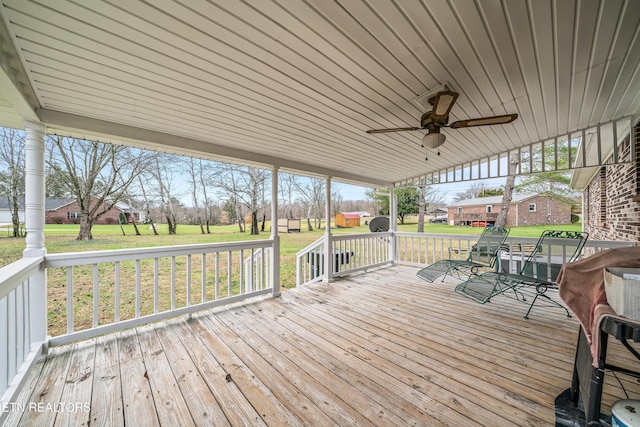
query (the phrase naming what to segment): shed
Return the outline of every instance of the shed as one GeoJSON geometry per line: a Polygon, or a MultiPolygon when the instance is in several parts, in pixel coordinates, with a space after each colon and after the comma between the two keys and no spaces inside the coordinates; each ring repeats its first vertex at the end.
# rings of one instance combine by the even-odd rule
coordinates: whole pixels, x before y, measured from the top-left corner
{"type": "Polygon", "coordinates": [[[295,219],[279,218],[277,221],[277,226],[278,232],[286,233],[293,232],[301,232],[301,219],[295,219]]]}
{"type": "Polygon", "coordinates": [[[357,213],[337,213],[335,219],[335,223],[336,227],[340,228],[344,228],[360,226],[360,215],[357,213]]]}

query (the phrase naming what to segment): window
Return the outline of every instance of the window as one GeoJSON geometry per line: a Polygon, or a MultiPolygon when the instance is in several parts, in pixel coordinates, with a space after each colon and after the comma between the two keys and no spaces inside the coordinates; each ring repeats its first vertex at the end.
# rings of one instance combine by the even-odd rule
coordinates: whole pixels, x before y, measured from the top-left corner
{"type": "Polygon", "coordinates": [[[536,203],[530,203],[529,206],[529,212],[536,212],[536,203]]]}
{"type": "Polygon", "coordinates": [[[599,226],[603,227],[606,226],[607,202],[607,174],[606,167],[602,167],[600,170],[600,221],[599,226]]]}
{"type": "Polygon", "coordinates": [[[462,214],[462,208],[460,207],[457,208],[457,213],[460,214],[462,214]]]}
{"type": "Polygon", "coordinates": [[[78,218],[80,217],[80,213],[78,212],[67,212],[67,218],[70,219],[78,218]]]}
{"type": "Polygon", "coordinates": [[[486,213],[491,213],[492,211],[492,205],[487,205],[486,208],[486,213]]]}

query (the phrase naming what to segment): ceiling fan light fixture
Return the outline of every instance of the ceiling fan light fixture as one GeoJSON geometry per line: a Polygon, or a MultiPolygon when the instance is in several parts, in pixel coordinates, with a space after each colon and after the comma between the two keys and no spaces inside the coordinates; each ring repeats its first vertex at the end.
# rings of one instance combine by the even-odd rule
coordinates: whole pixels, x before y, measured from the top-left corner
{"type": "Polygon", "coordinates": [[[440,133],[433,132],[425,135],[422,139],[422,146],[426,148],[435,149],[441,146],[445,142],[446,136],[440,133]]]}

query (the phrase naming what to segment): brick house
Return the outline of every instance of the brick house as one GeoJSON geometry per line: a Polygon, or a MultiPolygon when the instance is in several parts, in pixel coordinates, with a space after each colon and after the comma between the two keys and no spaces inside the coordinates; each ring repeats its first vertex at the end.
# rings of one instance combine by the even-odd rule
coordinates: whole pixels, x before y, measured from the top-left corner
{"type": "MultiPolygon", "coordinates": [[[[61,198],[59,199],[46,199],[45,204],[45,223],[50,224],[54,223],[61,224],[78,224],[80,216],[80,208],[75,198],[61,198]]],[[[131,207],[124,203],[118,202],[110,210],[100,217],[96,224],[117,224],[118,222],[120,213],[124,213],[127,219],[127,222],[131,222],[132,218],[139,222],[144,220],[144,217],[140,211],[131,207]]],[[[105,209],[107,205],[103,203],[105,209]]]]}
{"type": "MultiPolygon", "coordinates": [[[[507,217],[507,225],[514,226],[552,224],[571,224],[571,206],[569,202],[545,195],[528,193],[526,194],[514,194],[511,203],[507,217]]],[[[495,196],[462,200],[448,205],[448,222],[452,225],[462,225],[483,226],[495,223],[501,206],[503,196],[495,196]]]]}
{"type": "Polygon", "coordinates": [[[583,229],[590,234],[590,239],[640,242],[640,162],[637,157],[632,163],[632,147],[637,154],[640,147],[640,124],[636,123],[629,136],[621,140],[617,148],[617,154],[620,162],[628,162],[618,164],[578,169],[573,172],[571,183],[572,187],[583,191],[583,229]]]}

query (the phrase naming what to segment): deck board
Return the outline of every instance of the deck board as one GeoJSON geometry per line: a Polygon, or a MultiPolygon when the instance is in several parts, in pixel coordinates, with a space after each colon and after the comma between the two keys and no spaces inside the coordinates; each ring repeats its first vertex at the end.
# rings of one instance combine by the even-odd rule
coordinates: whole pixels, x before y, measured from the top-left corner
{"type": "MultiPolygon", "coordinates": [[[[20,396],[22,403],[56,404],[62,402],[89,403],[90,412],[38,412],[10,413],[8,425],[270,425],[358,425],[362,426],[415,425],[446,425],[541,426],[554,424],[554,398],[570,385],[578,323],[558,308],[536,307],[528,320],[523,318],[527,306],[502,296],[483,306],[454,292],[455,282],[429,283],[416,278],[414,268],[392,267],[340,279],[330,284],[318,283],[283,292],[280,298],[195,314],[192,319],[182,317],[53,349],[44,362],[39,362],[20,396]]],[[[612,402],[625,396],[620,384],[608,374],[603,397],[605,413],[612,402]]],[[[630,363],[624,352],[613,351],[619,343],[610,343],[611,360],[622,366],[630,363]]],[[[638,381],[621,378],[623,386],[634,395],[640,393],[638,381]]]]}

